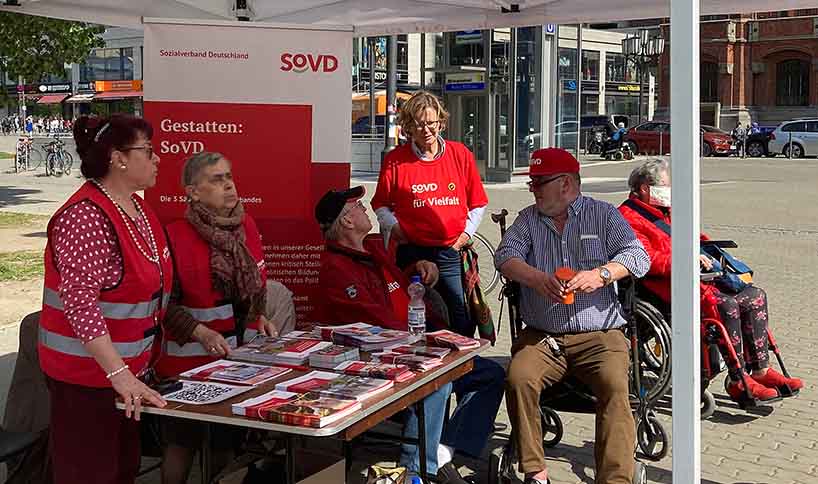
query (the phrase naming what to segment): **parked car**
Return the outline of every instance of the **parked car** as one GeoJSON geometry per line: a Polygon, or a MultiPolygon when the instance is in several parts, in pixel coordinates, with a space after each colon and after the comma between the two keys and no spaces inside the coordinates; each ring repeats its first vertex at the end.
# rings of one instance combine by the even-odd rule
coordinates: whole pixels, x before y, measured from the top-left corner
{"type": "MultiPolygon", "coordinates": [[[[572,152],[576,147],[577,125],[577,121],[564,121],[555,125],[555,141],[554,146],[562,148],[572,152]]],[[[541,143],[542,132],[534,132],[525,137],[524,141],[530,153],[539,148],[544,147],[541,143]]]]}
{"type": "Polygon", "coordinates": [[[765,131],[763,130],[759,133],[748,135],[746,139],[746,146],[745,148],[746,156],[751,157],[775,156],[775,153],[769,150],[769,142],[772,131],[776,128],[765,131]]]}
{"type": "Polygon", "coordinates": [[[791,121],[783,122],[770,134],[770,138],[768,144],[768,152],[772,154],[776,154],[780,153],[789,158],[791,149],[793,158],[799,158],[818,155],[818,119],[802,119],[791,121]]]}
{"type": "MultiPolygon", "coordinates": [[[[587,115],[581,117],[579,132],[580,138],[581,148],[586,150],[586,140],[590,144],[594,136],[594,131],[604,127],[606,132],[606,137],[611,135],[616,125],[621,122],[627,127],[629,123],[629,118],[625,115],[587,115]]],[[[571,151],[575,150],[577,143],[577,124],[576,120],[568,120],[557,124],[555,127],[555,146],[571,151]]],[[[542,133],[538,132],[534,132],[525,137],[525,143],[530,151],[542,147],[541,142],[542,133]]],[[[599,153],[599,149],[594,152],[599,153]]]]}
{"type": "MultiPolygon", "coordinates": [[[[663,121],[651,121],[631,128],[626,134],[626,141],[630,146],[631,152],[636,153],[665,154],[669,153],[671,148],[670,137],[670,123],[663,121]]],[[[701,125],[702,141],[701,150],[704,157],[715,155],[727,155],[735,152],[736,148],[732,141],[731,135],[725,131],[708,125],[701,125]]]]}
{"type": "MultiPolygon", "coordinates": [[[[364,116],[357,119],[352,125],[352,135],[366,135],[370,134],[370,120],[369,116],[364,116]]],[[[386,115],[376,115],[375,119],[376,125],[377,135],[384,135],[386,120],[386,115]]]]}

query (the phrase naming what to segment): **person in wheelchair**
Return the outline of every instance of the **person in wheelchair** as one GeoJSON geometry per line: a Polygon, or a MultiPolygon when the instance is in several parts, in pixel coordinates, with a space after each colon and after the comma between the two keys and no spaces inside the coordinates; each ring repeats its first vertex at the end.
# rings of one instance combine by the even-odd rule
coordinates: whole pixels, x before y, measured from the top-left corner
{"type": "MultiPolygon", "coordinates": [[[[738,360],[734,363],[726,343],[720,338],[719,350],[728,364],[729,383],[727,390],[732,400],[739,401],[746,397],[742,380],[746,381],[750,396],[761,402],[768,401],[791,395],[804,386],[801,379],[787,377],[769,367],[768,338],[768,310],[767,295],[763,289],[754,285],[748,285],[738,293],[728,293],[723,286],[719,289],[715,282],[701,283],[701,296],[703,313],[707,305],[715,305],[738,360]],[[745,368],[749,369],[752,374],[746,376],[745,368]],[[783,393],[778,390],[787,387],[783,393]]],[[[643,287],[652,295],[659,299],[660,305],[669,306],[671,277],[671,203],[669,163],[661,159],[654,159],[646,162],[633,170],[629,178],[630,194],[628,200],[622,203],[619,209],[651,256],[651,265],[647,276],[642,282],[643,287]]],[[[711,270],[715,261],[703,253],[700,257],[700,263],[705,270],[711,270]]],[[[707,236],[702,233],[702,240],[707,240],[707,236]]]]}
{"type": "Polygon", "coordinates": [[[506,233],[496,252],[495,265],[506,277],[521,284],[520,311],[526,325],[513,346],[506,387],[507,406],[518,451],[520,470],[526,477],[526,484],[548,483],[540,422],[540,394],[570,375],[588,385],[597,399],[595,450],[596,484],[631,484],[634,471],[635,425],[629,401],[629,346],[621,329],[626,323],[612,282],[628,276],[642,277],[648,270],[651,260],[628,224],[613,205],[582,195],[580,188],[579,162],[567,150],[550,148],[534,151],[530,163],[528,184],[536,203],[523,209],[506,233]],[[576,274],[564,283],[554,275],[562,266],[572,269],[576,274]],[[573,293],[575,300],[563,299],[573,293]]]}
{"type": "MultiPolygon", "coordinates": [[[[360,199],[364,196],[364,188],[360,186],[345,190],[329,190],[315,207],[315,216],[326,241],[326,251],[322,256],[319,281],[322,292],[317,301],[316,320],[327,325],[358,321],[383,327],[406,331],[408,327],[408,296],[409,274],[417,274],[429,288],[439,280],[438,266],[428,260],[419,260],[402,271],[395,262],[396,240],[385,248],[383,235],[369,233],[373,226],[360,199]]],[[[437,474],[437,483],[465,484],[452,461],[452,455],[456,451],[478,459],[490,436],[503,395],[504,368],[492,360],[476,357],[472,371],[428,396],[423,402],[426,419],[427,469],[431,475],[437,474]],[[458,395],[457,405],[450,418],[446,414],[446,405],[451,391],[458,395]],[[442,423],[449,418],[444,431],[442,423]]],[[[447,327],[447,311],[440,294],[427,290],[426,324],[430,331],[447,327]]],[[[419,457],[416,446],[403,445],[400,464],[407,466],[411,472],[418,473],[419,457]]],[[[417,435],[417,417],[410,407],[404,433],[412,437],[417,435]]]]}

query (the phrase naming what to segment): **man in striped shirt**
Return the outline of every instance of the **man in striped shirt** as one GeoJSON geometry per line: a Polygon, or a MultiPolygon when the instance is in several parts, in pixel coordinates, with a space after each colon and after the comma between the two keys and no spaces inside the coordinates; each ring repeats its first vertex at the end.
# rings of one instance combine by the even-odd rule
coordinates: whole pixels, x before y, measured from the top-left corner
{"type": "Polygon", "coordinates": [[[596,458],[596,484],[631,484],[634,468],[635,426],[629,403],[629,346],[620,328],[626,324],[612,282],[630,275],[642,277],[650,266],[649,257],[629,225],[614,206],[582,195],[580,189],[579,163],[568,151],[550,148],[535,151],[530,162],[528,189],[534,194],[535,203],[519,212],[496,252],[495,263],[503,275],[521,284],[521,314],[526,326],[513,345],[506,389],[507,404],[519,451],[520,469],[526,476],[526,484],[543,484],[547,482],[539,408],[539,394],[571,374],[589,385],[597,400],[595,454],[596,458]],[[562,268],[570,269],[567,277],[561,274],[562,282],[555,274],[562,268]]]}

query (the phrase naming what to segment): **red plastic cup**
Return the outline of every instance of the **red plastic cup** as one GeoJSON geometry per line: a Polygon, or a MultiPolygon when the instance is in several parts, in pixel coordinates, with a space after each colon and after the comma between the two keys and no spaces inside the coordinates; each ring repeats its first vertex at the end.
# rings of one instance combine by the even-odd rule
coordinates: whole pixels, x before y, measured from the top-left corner
{"type": "MultiPolygon", "coordinates": [[[[554,274],[556,278],[560,281],[564,288],[568,283],[577,273],[572,269],[567,267],[560,267],[556,269],[554,274]]],[[[569,305],[574,303],[574,292],[572,291],[565,294],[562,301],[563,304],[569,305]]]]}

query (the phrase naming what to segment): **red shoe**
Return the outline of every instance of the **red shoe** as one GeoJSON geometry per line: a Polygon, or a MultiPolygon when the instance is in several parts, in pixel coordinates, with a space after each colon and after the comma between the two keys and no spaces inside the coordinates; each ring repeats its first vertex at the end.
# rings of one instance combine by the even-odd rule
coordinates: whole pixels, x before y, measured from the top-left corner
{"type": "Polygon", "coordinates": [[[754,376],[752,377],[755,381],[768,388],[779,389],[780,392],[781,387],[788,387],[791,392],[795,392],[799,390],[803,387],[803,381],[798,378],[788,378],[771,368],[762,376],[754,376]]]}
{"type": "MultiPolygon", "coordinates": [[[[757,382],[747,374],[744,378],[748,386],[750,397],[759,401],[764,402],[779,399],[780,397],[778,390],[774,388],[769,388],[757,382]]],[[[747,397],[742,380],[737,381],[731,381],[727,388],[730,398],[739,403],[746,401],[747,397]]]]}

